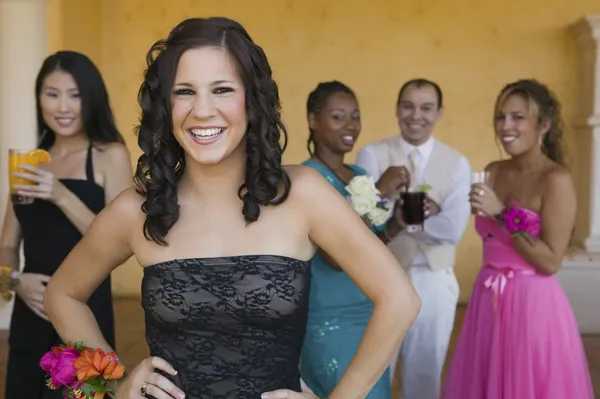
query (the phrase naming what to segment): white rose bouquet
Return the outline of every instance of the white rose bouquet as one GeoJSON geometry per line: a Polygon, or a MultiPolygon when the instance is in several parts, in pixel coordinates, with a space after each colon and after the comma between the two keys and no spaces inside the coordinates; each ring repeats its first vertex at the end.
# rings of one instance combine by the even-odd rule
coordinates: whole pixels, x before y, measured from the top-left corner
{"type": "Polygon", "coordinates": [[[380,194],[375,185],[373,177],[364,175],[362,176],[355,176],[348,184],[345,188],[349,195],[347,198],[357,213],[362,217],[366,217],[373,226],[380,226],[386,223],[393,211],[393,203],[385,199],[381,199],[380,194]]]}

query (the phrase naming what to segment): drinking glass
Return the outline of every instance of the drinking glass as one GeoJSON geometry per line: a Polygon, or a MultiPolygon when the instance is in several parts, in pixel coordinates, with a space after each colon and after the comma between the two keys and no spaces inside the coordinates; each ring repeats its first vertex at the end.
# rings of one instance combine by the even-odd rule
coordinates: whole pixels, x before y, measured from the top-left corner
{"type": "MultiPolygon", "coordinates": [[[[481,172],[472,172],[471,177],[471,186],[475,184],[488,184],[489,172],[483,171],[479,171],[481,172]]],[[[471,208],[471,213],[474,215],[478,215],[482,216],[484,215],[481,211],[478,212],[471,208]]]]}
{"type": "Polygon", "coordinates": [[[406,230],[409,232],[413,232],[422,231],[425,218],[425,209],[426,193],[423,191],[407,191],[400,194],[402,202],[402,212],[404,221],[407,225],[406,230]]]}
{"type": "Polygon", "coordinates": [[[9,180],[11,201],[15,204],[22,205],[26,205],[34,202],[34,198],[19,195],[13,185],[35,185],[39,183],[23,178],[14,176],[14,172],[29,173],[31,172],[19,167],[19,165],[30,165],[38,168],[42,162],[49,163],[49,154],[43,150],[31,150],[9,149],[9,180]]]}

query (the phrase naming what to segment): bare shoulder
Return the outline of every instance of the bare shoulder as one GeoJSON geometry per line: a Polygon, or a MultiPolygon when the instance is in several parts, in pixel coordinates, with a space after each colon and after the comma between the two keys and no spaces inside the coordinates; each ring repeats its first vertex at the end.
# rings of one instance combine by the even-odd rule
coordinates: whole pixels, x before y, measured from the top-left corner
{"type": "Polygon", "coordinates": [[[292,166],[285,166],[285,170],[290,178],[291,182],[291,190],[289,194],[289,197],[292,201],[296,199],[302,199],[319,197],[325,190],[327,192],[333,189],[327,181],[320,173],[313,168],[303,165],[294,165],[292,166]]]}
{"type": "Polygon", "coordinates": [[[93,220],[85,234],[83,242],[87,242],[91,240],[93,247],[98,246],[103,246],[98,243],[104,242],[121,249],[129,254],[131,251],[131,243],[135,233],[141,231],[144,221],[144,215],[141,209],[143,198],[136,192],[134,188],[128,188],[121,192],[111,201],[107,205],[93,220]]]}
{"type": "Polygon", "coordinates": [[[290,177],[291,183],[291,189],[286,202],[287,206],[295,216],[297,218],[307,221],[309,226],[313,226],[334,215],[336,218],[343,219],[347,218],[349,214],[355,214],[350,204],[330,182],[321,174],[316,170],[308,166],[299,166],[286,167],[287,172],[290,177]]]}
{"type": "Polygon", "coordinates": [[[112,143],[102,143],[95,146],[97,150],[95,155],[101,162],[107,165],[113,165],[125,161],[129,162],[130,158],[130,153],[128,149],[125,144],[116,142],[112,143]]]}
{"type": "Polygon", "coordinates": [[[312,176],[310,175],[323,176],[313,168],[309,166],[303,165],[284,165],[284,169],[291,179],[301,179],[305,176],[312,176]]]}
{"type": "Polygon", "coordinates": [[[121,224],[124,222],[130,222],[143,219],[144,215],[141,208],[145,198],[136,191],[136,187],[134,186],[126,189],[116,196],[114,200],[109,203],[103,212],[108,214],[111,218],[115,218],[117,222],[121,224]]]}
{"type": "Polygon", "coordinates": [[[129,156],[129,151],[126,145],[122,143],[116,142],[110,143],[100,143],[95,146],[99,151],[101,153],[106,156],[117,155],[117,156],[121,155],[121,156],[125,155],[129,156]]]}
{"type": "Polygon", "coordinates": [[[556,164],[552,164],[548,169],[546,173],[543,178],[542,183],[544,190],[547,194],[549,192],[553,193],[560,192],[564,190],[570,191],[574,193],[575,190],[573,178],[571,173],[566,167],[556,164]]]}

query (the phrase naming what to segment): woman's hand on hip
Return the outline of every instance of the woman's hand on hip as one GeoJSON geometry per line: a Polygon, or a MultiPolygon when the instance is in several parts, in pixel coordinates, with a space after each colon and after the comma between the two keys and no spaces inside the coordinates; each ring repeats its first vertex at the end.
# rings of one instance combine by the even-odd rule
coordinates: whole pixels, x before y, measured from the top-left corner
{"type": "Polygon", "coordinates": [[[115,399],[143,399],[149,395],[157,399],[181,399],[185,398],[184,392],[164,376],[155,371],[157,369],[165,372],[171,375],[176,375],[177,371],[164,359],[157,357],[151,357],[144,360],[135,368],[130,372],[124,381],[120,384],[115,393],[115,399]]]}
{"type": "Polygon", "coordinates": [[[307,385],[301,380],[302,392],[296,392],[291,390],[285,389],[278,390],[264,393],[261,395],[261,399],[319,399],[307,385]]]}

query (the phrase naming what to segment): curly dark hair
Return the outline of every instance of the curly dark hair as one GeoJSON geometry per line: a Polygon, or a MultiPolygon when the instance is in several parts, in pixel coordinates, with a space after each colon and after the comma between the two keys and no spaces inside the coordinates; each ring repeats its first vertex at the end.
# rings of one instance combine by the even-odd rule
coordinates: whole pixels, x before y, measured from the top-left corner
{"type": "Polygon", "coordinates": [[[509,97],[515,95],[522,96],[528,103],[532,119],[539,125],[546,120],[550,120],[550,127],[544,136],[541,146],[542,152],[549,158],[555,162],[563,166],[566,164],[565,153],[565,146],[563,136],[563,122],[561,112],[561,106],[555,94],[545,85],[533,79],[522,79],[507,85],[503,88],[496,101],[495,107],[494,118],[498,115],[502,106],[509,97]]]}
{"type": "MultiPolygon", "coordinates": [[[[307,101],[307,116],[310,114],[319,114],[325,107],[330,96],[337,93],[346,93],[356,99],[355,93],[346,85],[338,81],[320,82],[315,89],[309,94],[307,101]]],[[[314,140],[314,130],[309,127],[309,136],[307,142],[307,149],[310,156],[312,156],[316,150],[316,144],[314,140]]]]}
{"type": "Polygon", "coordinates": [[[247,225],[259,219],[260,206],[275,205],[285,202],[291,188],[291,181],[281,164],[282,156],[287,144],[287,131],[282,121],[279,92],[266,56],[261,47],[255,44],[245,29],[238,22],[222,17],[186,19],[175,27],[166,39],[158,40],[150,49],[146,58],[147,68],[137,97],[142,110],[140,124],[136,129],[138,136],[138,143],[143,153],[138,160],[135,176],[137,192],[146,198],[141,209],[146,215],[144,226],[144,236],[160,245],[167,245],[165,238],[171,228],[179,219],[178,186],[186,167],[183,149],[174,137],[171,116],[171,92],[180,58],[186,50],[208,46],[225,48],[233,58],[244,86],[248,125],[245,137],[246,153],[245,181],[239,189],[238,196],[244,202],[242,211],[247,225]]]}

